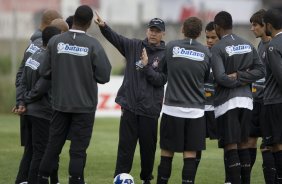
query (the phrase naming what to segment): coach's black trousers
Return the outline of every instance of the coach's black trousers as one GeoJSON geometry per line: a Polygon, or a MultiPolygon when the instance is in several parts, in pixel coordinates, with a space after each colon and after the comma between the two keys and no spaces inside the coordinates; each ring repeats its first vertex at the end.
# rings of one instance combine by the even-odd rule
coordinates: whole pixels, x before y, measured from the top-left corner
{"type": "Polygon", "coordinates": [[[156,147],[157,140],[158,118],[151,118],[143,116],[137,115],[127,110],[122,109],[123,113],[120,122],[119,137],[118,152],[116,164],[115,176],[121,173],[128,173],[131,171],[133,160],[135,150],[138,139],[139,140],[141,160],[141,169],[140,178],[143,180],[152,180],[152,173],[154,164],[156,147]]]}
{"type": "Polygon", "coordinates": [[[70,156],[69,169],[70,183],[74,183],[79,184],[84,183],[84,181],[79,181],[82,177],[85,164],[86,155],[86,151],[89,145],[92,133],[94,121],[94,113],[67,113],[56,111],[54,111],[51,122],[50,127],[49,138],[46,150],[40,165],[39,176],[49,177],[51,173],[52,169],[52,159],[57,158],[60,153],[69,133],[71,143],[69,152],[70,156]]]}

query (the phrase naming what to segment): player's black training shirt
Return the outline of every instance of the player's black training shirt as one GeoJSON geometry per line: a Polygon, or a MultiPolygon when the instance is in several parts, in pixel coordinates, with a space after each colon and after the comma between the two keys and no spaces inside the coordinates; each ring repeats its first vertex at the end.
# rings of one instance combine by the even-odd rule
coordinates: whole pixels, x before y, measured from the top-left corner
{"type": "Polygon", "coordinates": [[[211,50],[212,54],[212,58],[211,60],[213,73],[216,81],[215,99],[214,102],[215,106],[221,105],[233,98],[238,97],[247,97],[252,99],[251,84],[257,80],[263,78],[265,74],[264,66],[256,50],[252,44],[248,42],[234,34],[228,34],[223,37],[213,46],[211,50]],[[237,72],[237,80],[232,79],[227,76],[232,73],[237,72]]]}
{"type": "Polygon", "coordinates": [[[26,60],[21,80],[21,87],[23,91],[22,95],[19,97],[18,101],[22,101],[27,109],[24,115],[30,115],[41,118],[50,120],[52,115],[51,101],[50,90],[51,84],[50,80],[47,80],[39,76],[39,69],[46,56],[45,54],[46,50],[42,48],[40,48],[26,60]]]}
{"type": "Polygon", "coordinates": [[[187,38],[188,39],[172,41],[168,43],[165,55],[165,60],[164,71],[167,72],[168,82],[166,90],[164,104],[168,106],[191,108],[204,109],[205,101],[206,101],[204,87],[204,82],[207,81],[210,73],[209,61],[210,57],[210,53],[208,48],[193,39],[187,38]]]}
{"type": "Polygon", "coordinates": [[[47,55],[40,72],[44,78],[52,79],[52,109],[63,112],[82,113],[91,113],[96,110],[97,102],[97,83],[107,83],[110,79],[111,65],[105,52],[102,46],[95,38],[88,35],[83,31],[75,30],[69,30],[69,31],[53,37],[50,40],[47,47],[47,55]]]}
{"type": "MultiPolygon", "coordinates": [[[[263,102],[263,96],[265,85],[265,78],[263,78],[258,80],[252,84],[253,100],[256,102],[263,102]]],[[[259,45],[258,46],[258,53],[260,57],[260,58],[264,65],[265,65],[266,50],[270,41],[265,41],[267,42],[260,41],[259,45]]]]}
{"type": "Polygon", "coordinates": [[[280,32],[274,37],[272,39],[269,44],[266,55],[266,81],[264,95],[264,104],[268,105],[269,104],[275,104],[282,103],[282,32],[280,32]]]}

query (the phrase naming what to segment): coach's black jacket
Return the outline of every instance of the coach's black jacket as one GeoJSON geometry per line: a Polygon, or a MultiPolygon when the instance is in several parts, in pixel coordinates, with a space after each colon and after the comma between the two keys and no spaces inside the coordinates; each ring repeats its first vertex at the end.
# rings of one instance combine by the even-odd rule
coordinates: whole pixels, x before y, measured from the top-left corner
{"type": "Polygon", "coordinates": [[[112,30],[109,26],[105,25],[104,27],[100,27],[101,32],[109,42],[113,44],[126,59],[126,66],[122,85],[119,90],[115,101],[123,108],[135,113],[135,114],[150,117],[159,117],[162,105],[164,93],[164,86],[167,80],[166,76],[159,77],[158,72],[160,69],[161,62],[164,56],[165,48],[165,43],[162,41],[160,46],[152,46],[148,44],[148,40],[130,39],[118,34],[112,30]],[[135,63],[140,59],[142,52],[143,47],[144,49],[145,47],[148,55],[148,65],[144,68],[137,71],[135,63]]]}

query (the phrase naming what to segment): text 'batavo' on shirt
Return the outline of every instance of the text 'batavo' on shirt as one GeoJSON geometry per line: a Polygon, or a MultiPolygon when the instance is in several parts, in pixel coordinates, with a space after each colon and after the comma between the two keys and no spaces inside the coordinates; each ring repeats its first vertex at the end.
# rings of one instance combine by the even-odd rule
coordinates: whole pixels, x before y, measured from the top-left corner
{"type": "Polygon", "coordinates": [[[175,46],[172,51],[173,53],[172,57],[179,57],[186,58],[197,61],[204,61],[205,55],[204,53],[192,50],[187,50],[184,48],[182,48],[175,46]]]}
{"type": "Polygon", "coordinates": [[[58,52],[57,52],[58,54],[61,53],[69,54],[79,56],[84,56],[88,55],[88,53],[89,49],[86,47],[81,47],[76,45],[72,45],[66,44],[62,42],[60,42],[59,44],[58,42],[57,48],[58,52]]]}
{"type": "Polygon", "coordinates": [[[237,54],[243,54],[247,53],[252,52],[252,50],[251,46],[246,44],[241,44],[243,45],[234,45],[225,47],[225,49],[229,56],[231,56],[237,54]]]}
{"type": "Polygon", "coordinates": [[[40,63],[38,61],[34,60],[30,57],[27,61],[26,60],[25,66],[29,67],[33,70],[37,70],[40,65],[40,63]]]}

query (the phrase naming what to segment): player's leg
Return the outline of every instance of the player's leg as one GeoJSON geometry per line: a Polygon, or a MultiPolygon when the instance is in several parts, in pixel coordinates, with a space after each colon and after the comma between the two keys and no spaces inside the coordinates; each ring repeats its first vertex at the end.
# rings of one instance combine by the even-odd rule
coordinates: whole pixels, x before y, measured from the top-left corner
{"type": "Polygon", "coordinates": [[[160,163],[158,167],[158,169],[157,184],[167,184],[171,175],[172,163],[174,152],[177,151],[183,152],[184,144],[184,125],[185,119],[181,118],[177,118],[163,113],[161,120],[160,129],[160,140],[161,156],[160,163]]]}
{"type": "Polygon", "coordinates": [[[122,108],[122,113],[120,121],[119,135],[119,139],[117,155],[116,167],[114,175],[114,177],[119,174],[122,173],[128,173],[131,171],[133,160],[135,150],[138,138],[138,129],[137,118],[135,114],[127,110],[123,109],[122,108]]]}
{"type": "Polygon", "coordinates": [[[39,118],[32,116],[28,116],[29,121],[32,123],[32,139],[33,153],[29,171],[28,179],[28,183],[31,184],[36,184],[37,182],[38,171],[39,169],[40,163],[45,151],[48,140],[49,134],[49,123],[50,121],[45,119],[39,118]]]}
{"type": "Polygon", "coordinates": [[[240,108],[239,111],[239,118],[240,126],[241,140],[239,145],[238,146],[239,150],[238,151],[239,156],[241,165],[241,179],[242,183],[247,184],[251,183],[250,182],[251,170],[251,159],[249,150],[250,146],[249,145],[248,140],[250,133],[250,124],[252,116],[252,111],[248,109],[244,108],[240,108]]]}
{"type": "Polygon", "coordinates": [[[69,153],[70,154],[69,171],[69,184],[84,184],[83,171],[84,171],[86,156],[86,151],[89,145],[91,139],[94,121],[94,113],[73,113],[72,116],[72,120],[70,130],[72,130],[71,135],[72,135],[69,153]]]}
{"type": "Polygon", "coordinates": [[[139,128],[139,142],[140,146],[141,164],[141,169],[140,178],[145,182],[143,183],[149,184],[151,179],[153,179],[153,178],[152,174],[154,165],[156,148],[157,140],[158,122],[158,118],[150,118],[142,116],[139,116],[138,122],[139,128]]]}
{"type": "Polygon", "coordinates": [[[66,140],[67,135],[69,131],[70,123],[72,118],[70,113],[65,113],[57,111],[53,111],[52,119],[50,123],[49,136],[48,143],[43,157],[40,164],[38,178],[38,184],[48,184],[48,179],[52,172],[54,163],[54,158],[58,158],[60,154],[64,144],[66,140]]]}
{"type": "Polygon", "coordinates": [[[24,145],[24,152],[20,163],[19,168],[16,179],[15,184],[19,184],[25,182],[27,182],[28,178],[28,173],[32,156],[33,151],[32,148],[32,128],[31,123],[28,122],[24,115],[22,115],[21,118],[21,124],[24,123],[24,129],[21,129],[21,139],[25,139],[20,141],[25,144],[24,145]]]}
{"type": "Polygon", "coordinates": [[[203,116],[204,117],[193,119],[186,119],[184,129],[184,149],[183,156],[184,162],[182,172],[182,184],[190,183],[194,183],[197,171],[197,167],[196,156],[197,151],[201,151],[205,149],[206,147],[205,141],[206,133],[206,126],[205,117],[203,116]]]}
{"type": "Polygon", "coordinates": [[[266,113],[266,117],[271,126],[271,137],[273,145],[272,151],[273,151],[275,163],[276,171],[276,182],[278,183],[282,183],[282,135],[282,112],[282,103],[278,103],[280,104],[273,104],[265,106],[266,113]]]}
{"type": "Polygon", "coordinates": [[[241,140],[241,130],[239,118],[239,110],[240,109],[236,108],[226,112],[226,113],[220,116],[216,119],[218,126],[218,138],[219,136],[218,142],[219,148],[224,148],[224,159],[226,178],[226,183],[239,184],[241,183],[241,168],[237,144],[242,141],[241,140]]]}

